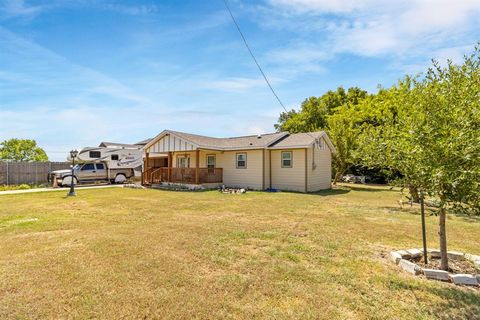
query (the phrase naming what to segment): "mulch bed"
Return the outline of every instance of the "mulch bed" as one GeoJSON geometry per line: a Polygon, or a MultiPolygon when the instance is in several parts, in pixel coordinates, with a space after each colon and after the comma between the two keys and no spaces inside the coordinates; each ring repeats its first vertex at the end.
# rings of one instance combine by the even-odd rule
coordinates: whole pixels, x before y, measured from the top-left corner
{"type": "MultiPolygon", "coordinates": [[[[456,274],[470,274],[475,275],[477,272],[474,265],[471,261],[465,259],[459,260],[449,259],[449,268],[448,272],[456,274]]],[[[421,267],[429,269],[441,270],[440,266],[441,262],[440,258],[434,257],[428,257],[428,264],[424,263],[423,257],[419,258],[411,259],[408,260],[415,263],[421,267]]]]}

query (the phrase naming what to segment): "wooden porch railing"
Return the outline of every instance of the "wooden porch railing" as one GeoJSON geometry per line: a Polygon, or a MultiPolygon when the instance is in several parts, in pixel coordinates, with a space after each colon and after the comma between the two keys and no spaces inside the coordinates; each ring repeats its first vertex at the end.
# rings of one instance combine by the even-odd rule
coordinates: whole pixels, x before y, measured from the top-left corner
{"type": "MultiPolygon", "coordinates": [[[[157,184],[163,182],[183,183],[192,184],[196,184],[196,168],[173,168],[163,167],[161,168],[151,168],[143,172],[142,176],[142,180],[143,184],[157,184]],[[170,171],[170,180],[169,177],[169,169],[170,171]]],[[[223,182],[223,168],[198,168],[199,172],[199,183],[219,183],[223,182]]]]}

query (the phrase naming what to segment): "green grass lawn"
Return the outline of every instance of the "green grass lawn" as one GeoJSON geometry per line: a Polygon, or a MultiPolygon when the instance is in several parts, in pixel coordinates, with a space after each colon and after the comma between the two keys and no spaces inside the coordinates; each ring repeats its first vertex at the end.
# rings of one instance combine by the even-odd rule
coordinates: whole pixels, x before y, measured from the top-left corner
{"type": "MultiPolygon", "coordinates": [[[[215,192],[174,192],[153,190],[117,189],[79,190],[76,198],[64,198],[66,191],[18,195],[0,196],[0,318],[14,319],[67,318],[142,319],[159,318],[182,319],[253,319],[391,319],[480,318],[480,290],[457,287],[452,284],[430,281],[403,272],[388,259],[389,250],[421,247],[420,217],[415,210],[399,208],[400,192],[377,187],[357,186],[313,194],[251,192],[243,195],[226,195],[215,192]]],[[[474,218],[450,215],[447,224],[449,249],[480,254],[480,221],[474,218]]],[[[429,246],[437,247],[437,218],[431,215],[427,218],[429,246]]]]}

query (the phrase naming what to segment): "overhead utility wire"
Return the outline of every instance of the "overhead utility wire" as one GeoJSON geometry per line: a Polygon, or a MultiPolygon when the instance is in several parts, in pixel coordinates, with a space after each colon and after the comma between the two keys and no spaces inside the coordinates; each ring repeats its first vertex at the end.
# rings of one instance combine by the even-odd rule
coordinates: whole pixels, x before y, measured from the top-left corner
{"type": "Polygon", "coordinates": [[[237,22],[233,15],[233,14],[228,4],[228,0],[224,0],[224,3],[229,13],[231,18],[235,25],[245,45],[254,61],[268,86],[277,100],[284,110],[288,113],[287,109],[286,108],[273,88],[264,72],[252,51],[249,46],[246,39],[237,22]]]}
{"type": "MultiPolygon", "coordinates": [[[[228,0],[223,0],[226,8],[228,11],[232,20],[234,23],[245,45],[254,61],[266,82],[268,86],[277,100],[281,106],[285,111],[288,115],[288,111],[273,88],[263,70],[257,60],[255,56],[249,46],[246,39],[237,22],[228,4],[228,0]]],[[[316,139],[318,139],[308,132],[306,132],[308,135],[316,139]]]]}

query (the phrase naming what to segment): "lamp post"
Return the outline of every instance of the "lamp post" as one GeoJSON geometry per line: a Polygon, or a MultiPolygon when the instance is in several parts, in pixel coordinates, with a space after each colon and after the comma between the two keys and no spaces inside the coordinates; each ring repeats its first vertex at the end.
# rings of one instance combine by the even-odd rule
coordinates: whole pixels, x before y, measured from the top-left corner
{"type": "Polygon", "coordinates": [[[76,194],[74,188],[74,172],[75,158],[77,157],[78,153],[78,151],[77,150],[73,150],[71,151],[70,152],[70,156],[72,160],[71,175],[71,179],[70,190],[67,196],[76,196],[76,194]]]}

